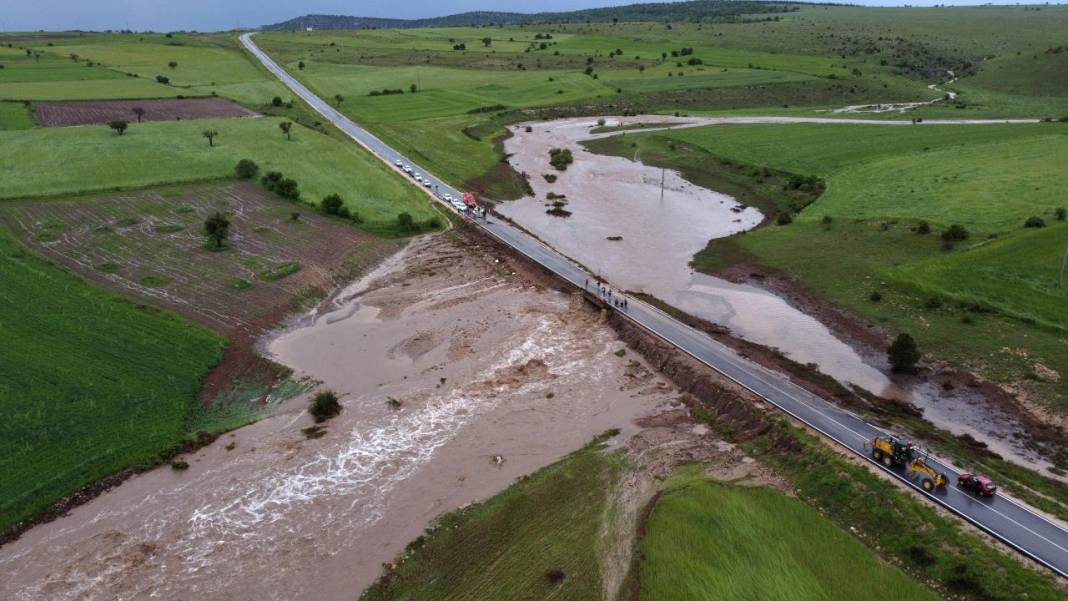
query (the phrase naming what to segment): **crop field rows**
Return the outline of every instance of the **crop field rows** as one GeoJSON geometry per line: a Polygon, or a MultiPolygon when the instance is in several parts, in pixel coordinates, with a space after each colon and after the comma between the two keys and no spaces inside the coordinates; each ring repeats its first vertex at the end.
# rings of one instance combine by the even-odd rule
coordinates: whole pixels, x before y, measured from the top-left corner
{"type": "Polygon", "coordinates": [[[233,184],[224,186],[199,186],[184,190],[149,191],[78,200],[7,204],[0,208],[0,219],[6,223],[34,250],[100,284],[154,302],[218,330],[231,333],[240,330],[253,335],[300,299],[321,294],[332,286],[336,277],[371,265],[396,248],[395,244],[370,236],[340,222],[292,206],[252,184],[233,184]],[[228,251],[208,251],[201,228],[205,218],[216,211],[228,215],[232,225],[228,251]]]}
{"type": "Polygon", "coordinates": [[[34,107],[36,116],[42,125],[48,127],[57,127],[106,123],[116,120],[132,122],[209,118],[246,117],[258,116],[258,114],[233,102],[219,98],[198,98],[198,99],[103,101],[46,102],[36,103],[34,107]]]}

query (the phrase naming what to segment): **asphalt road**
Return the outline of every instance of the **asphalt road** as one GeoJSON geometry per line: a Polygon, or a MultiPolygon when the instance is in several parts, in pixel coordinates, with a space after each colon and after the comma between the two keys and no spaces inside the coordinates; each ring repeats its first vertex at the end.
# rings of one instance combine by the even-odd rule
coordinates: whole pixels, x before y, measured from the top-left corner
{"type": "MultiPolygon", "coordinates": [[[[932,457],[928,463],[946,474],[950,483],[942,490],[928,494],[900,470],[889,470],[872,460],[865,442],[884,432],[860,418],[808,392],[790,381],[787,376],[774,372],[741,357],[731,349],[649,305],[630,298],[623,315],[840,444],[862,456],[910,486],[920,495],[947,508],[1063,577],[1068,578],[1068,527],[1042,515],[1001,493],[991,499],[981,499],[960,490],[955,485],[959,471],[947,463],[932,457]]],[[[439,199],[447,193],[458,199],[461,193],[418,166],[346,117],[283,70],[251,41],[251,33],[240,36],[243,45],[289,88],[325,118],[392,167],[399,160],[431,180],[432,190],[439,199]]],[[[571,260],[506,222],[492,218],[474,222],[490,234],[562,278],[581,288],[595,279],[571,260]]]]}

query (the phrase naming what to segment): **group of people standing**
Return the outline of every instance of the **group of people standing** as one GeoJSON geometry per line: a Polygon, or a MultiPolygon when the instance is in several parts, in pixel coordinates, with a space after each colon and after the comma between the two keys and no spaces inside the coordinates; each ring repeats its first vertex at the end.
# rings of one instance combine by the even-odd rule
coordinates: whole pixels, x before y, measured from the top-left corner
{"type": "MultiPolygon", "coordinates": [[[[610,302],[614,307],[624,310],[628,309],[628,299],[624,296],[614,294],[610,288],[600,283],[595,281],[595,283],[598,293],[604,301],[610,302]]],[[[585,279],[585,289],[589,290],[589,280],[585,279]]]]}

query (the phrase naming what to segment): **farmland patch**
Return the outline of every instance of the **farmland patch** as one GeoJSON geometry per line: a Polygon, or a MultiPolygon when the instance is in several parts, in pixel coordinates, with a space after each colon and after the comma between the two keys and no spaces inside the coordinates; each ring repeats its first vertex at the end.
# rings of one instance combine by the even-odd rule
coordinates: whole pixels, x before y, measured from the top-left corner
{"type": "Polygon", "coordinates": [[[235,183],[128,193],[67,201],[14,203],[3,207],[0,216],[30,247],[56,262],[68,266],[88,279],[172,309],[200,323],[231,335],[241,333],[253,335],[272,325],[303,299],[316,298],[330,289],[336,279],[360,271],[396,249],[397,243],[376,238],[340,221],[333,220],[281,200],[252,184],[235,183]],[[203,222],[214,212],[222,212],[230,219],[229,249],[222,253],[204,250],[203,222]]]}
{"type": "Polygon", "coordinates": [[[206,118],[246,117],[257,116],[258,113],[223,98],[198,98],[192,99],[134,100],[63,102],[51,102],[39,103],[34,106],[37,117],[43,126],[53,127],[106,123],[113,120],[138,121],[159,121],[206,118]],[[139,119],[137,108],[144,112],[139,119]]]}

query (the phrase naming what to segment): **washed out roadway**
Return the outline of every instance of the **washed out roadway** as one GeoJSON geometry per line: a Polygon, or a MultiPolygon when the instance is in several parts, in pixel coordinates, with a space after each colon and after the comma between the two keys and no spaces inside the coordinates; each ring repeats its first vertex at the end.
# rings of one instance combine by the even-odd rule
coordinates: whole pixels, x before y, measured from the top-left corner
{"type": "MultiPolygon", "coordinates": [[[[955,485],[959,470],[947,462],[931,457],[928,462],[935,470],[945,472],[949,481],[944,490],[928,493],[899,470],[888,470],[871,459],[866,443],[882,431],[857,416],[810,393],[793,383],[784,375],[774,372],[741,357],[737,353],[706,335],[678,321],[652,306],[631,298],[624,316],[840,444],[863,457],[911,487],[920,495],[948,509],[1064,578],[1068,578],[1068,527],[1001,493],[990,499],[980,499],[958,489],[955,485]]],[[[411,161],[362,128],[311,91],[281,68],[252,41],[250,32],[240,37],[245,48],[297,95],[338,128],[393,168],[398,159],[429,179],[439,200],[447,193],[458,199],[461,193],[411,161]]],[[[570,259],[500,219],[474,221],[488,233],[560,277],[581,288],[595,279],[570,259]]],[[[911,121],[880,121],[811,119],[820,122],[826,121],[886,125],[911,124],[911,121]]],[[[768,122],[806,122],[807,118],[772,118],[768,122]]],[[[973,121],[959,123],[980,125],[987,122],[973,121]]],[[[755,118],[746,118],[747,122],[762,122],[755,118]]]]}

